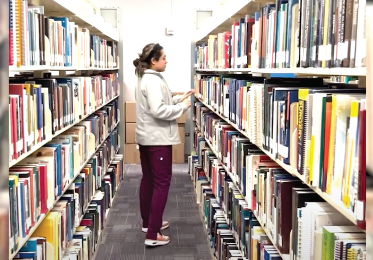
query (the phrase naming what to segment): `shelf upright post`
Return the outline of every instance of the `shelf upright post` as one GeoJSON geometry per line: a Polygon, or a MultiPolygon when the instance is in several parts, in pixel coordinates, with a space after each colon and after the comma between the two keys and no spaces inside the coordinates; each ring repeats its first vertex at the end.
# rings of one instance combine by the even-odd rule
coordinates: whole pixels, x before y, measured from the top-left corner
{"type": "Polygon", "coordinates": [[[373,159],[372,161],[373,153],[373,133],[372,135],[373,127],[373,121],[371,116],[373,113],[373,67],[373,50],[371,47],[373,43],[373,18],[371,14],[373,10],[373,1],[367,0],[366,3],[366,51],[367,51],[366,56],[366,111],[367,116],[366,125],[366,161],[367,179],[366,186],[367,184],[366,197],[366,213],[365,217],[366,221],[366,236],[367,252],[366,259],[373,259],[373,191],[373,183],[371,180],[373,177],[373,159]]]}
{"type": "MultiPolygon", "coordinates": [[[[125,113],[123,104],[126,102],[125,97],[125,88],[123,70],[124,66],[123,51],[124,37],[125,33],[119,33],[119,40],[118,45],[119,51],[118,50],[119,59],[119,63],[117,63],[117,67],[119,67],[118,73],[119,91],[118,103],[119,107],[120,115],[119,120],[124,123],[119,124],[118,129],[119,133],[125,133],[125,113]]],[[[101,5],[100,8],[100,13],[106,22],[110,23],[114,28],[118,28],[119,32],[124,32],[125,28],[123,22],[123,6],[121,5],[114,6],[110,5],[101,5]]],[[[120,141],[122,142],[120,146],[119,153],[124,155],[125,149],[124,141],[120,141]]],[[[123,140],[125,138],[123,135],[123,140]]]]}
{"type": "Polygon", "coordinates": [[[9,93],[9,80],[8,82],[9,72],[8,48],[9,44],[8,42],[9,20],[9,1],[5,0],[0,0],[0,57],[2,57],[0,60],[0,145],[3,149],[0,153],[0,230],[3,230],[0,233],[0,259],[9,259],[9,233],[7,232],[9,228],[8,224],[9,220],[8,216],[9,206],[9,193],[8,189],[9,185],[8,183],[9,167],[8,169],[9,161],[9,116],[9,103],[8,99],[9,93]]]}

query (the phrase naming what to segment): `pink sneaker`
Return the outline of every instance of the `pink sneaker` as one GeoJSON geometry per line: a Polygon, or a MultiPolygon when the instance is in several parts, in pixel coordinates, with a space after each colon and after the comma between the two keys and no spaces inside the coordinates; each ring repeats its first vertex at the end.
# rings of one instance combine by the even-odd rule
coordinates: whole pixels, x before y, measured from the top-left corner
{"type": "MultiPolygon", "coordinates": [[[[169,226],[169,222],[167,221],[163,221],[162,224],[161,230],[167,229],[169,226]]],[[[147,233],[148,229],[149,228],[144,228],[143,226],[142,231],[142,232],[147,233]]]]}
{"type": "Polygon", "coordinates": [[[170,239],[169,237],[159,233],[157,234],[157,238],[156,240],[146,239],[145,241],[145,245],[154,247],[157,246],[167,245],[170,241],[170,239]]]}

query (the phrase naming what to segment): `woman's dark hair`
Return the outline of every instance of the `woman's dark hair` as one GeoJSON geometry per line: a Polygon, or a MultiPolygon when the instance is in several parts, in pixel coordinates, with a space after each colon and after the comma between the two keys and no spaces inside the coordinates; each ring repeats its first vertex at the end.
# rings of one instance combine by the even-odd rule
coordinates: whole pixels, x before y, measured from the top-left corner
{"type": "Polygon", "coordinates": [[[145,70],[150,68],[151,63],[151,59],[154,58],[158,62],[162,54],[161,52],[164,48],[158,44],[150,43],[152,44],[147,44],[143,49],[141,54],[139,54],[139,58],[138,58],[133,61],[134,66],[136,67],[135,71],[136,75],[140,76],[141,78],[143,75],[145,70]]]}

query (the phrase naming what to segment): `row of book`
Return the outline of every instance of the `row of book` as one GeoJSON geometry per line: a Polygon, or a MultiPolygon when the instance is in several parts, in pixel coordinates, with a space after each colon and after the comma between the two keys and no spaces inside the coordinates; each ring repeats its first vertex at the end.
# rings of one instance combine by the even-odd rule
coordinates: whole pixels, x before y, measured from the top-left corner
{"type": "MultiPolygon", "coordinates": [[[[30,77],[27,75],[22,75],[9,79],[9,113],[10,153],[10,161],[17,160],[18,157],[32,150],[35,145],[44,141],[49,140],[59,132],[79,122],[86,117],[94,112],[100,107],[119,95],[119,85],[117,73],[104,74],[94,75],[87,77],[75,76],[71,77],[41,78],[30,77]]],[[[117,116],[118,110],[117,102],[113,102],[110,106],[110,116],[117,116]]],[[[108,105],[105,109],[109,109],[108,105]]]]}
{"type": "Polygon", "coordinates": [[[221,260],[236,259],[245,260],[249,259],[254,260],[267,259],[280,260],[281,257],[276,248],[271,243],[268,238],[266,240],[258,239],[259,234],[265,236],[264,230],[261,228],[252,212],[248,210],[248,206],[237,189],[230,180],[229,176],[223,171],[218,172],[224,181],[219,188],[218,194],[211,182],[211,171],[215,168],[210,165],[209,159],[201,154],[189,158],[189,171],[195,187],[197,199],[210,242],[210,246],[216,259],[221,260]]]}
{"type": "Polygon", "coordinates": [[[91,171],[83,170],[86,168],[92,168],[91,165],[95,168],[94,177],[94,182],[91,186],[97,187],[104,179],[104,173],[108,172],[107,164],[113,159],[120,146],[120,141],[117,128],[118,118],[112,116],[112,107],[110,103],[109,105],[99,110],[79,124],[71,128],[64,133],[54,138],[48,143],[14,166],[9,169],[9,189],[11,210],[10,219],[11,248],[14,250],[18,248],[18,243],[29,234],[43,215],[49,212],[60,198],[70,189],[73,183],[79,181],[82,173],[89,175],[91,171]]]}
{"type": "Polygon", "coordinates": [[[196,76],[196,94],[203,102],[197,103],[197,117],[201,118],[206,116],[209,122],[208,126],[220,139],[223,145],[221,150],[224,154],[223,160],[227,165],[229,170],[234,170],[233,166],[227,156],[229,147],[227,143],[233,135],[242,134],[260,149],[268,152],[271,156],[291,169],[292,174],[296,174],[303,181],[316,189],[329,195],[331,199],[350,211],[357,220],[359,226],[365,227],[365,193],[366,181],[365,158],[366,149],[365,138],[366,110],[365,89],[355,88],[351,85],[323,85],[322,79],[318,78],[296,79],[260,79],[244,77],[230,76],[219,77],[196,76]]]}
{"type": "Polygon", "coordinates": [[[108,212],[111,207],[113,199],[124,176],[123,163],[123,155],[117,154],[107,157],[101,152],[97,152],[96,154],[83,169],[70,187],[54,206],[24,245],[20,249],[15,255],[15,259],[67,260],[92,259],[93,254],[96,252],[103,230],[105,226],[108,212]]]}
{"type": "Polygon", "coordinates": [[[9,0],[9,65],[18,67],[23,66],[35,66],[44,65],[54,67],[69,67],[81,69],[96,68],[115,68],[119,65],[118,42],[109,41],[99,36],[91,34],[88,28],[82,28],[72,21],[67,17],[59,16],[55,17],[45,15],[44,10],[44,6],[33,6],[29,4],[27,0],[9,0]]]}
{"type": "Polygon", "coordinates": [[[247,15],[234,22],[230,31],[225,31],[215,35],[210,35],[206,43],[196,47],[195,54],[197,68],[203,69],[252,68],[284,68],[307,67],[329,68],[334,67],[348,67],[353,68],[366,66],[366,22],[365,18],[366,0],[347,0],[343,1],[333,0],[302,1],[294,0],[276,0],[274,4],[263,5],[254,15],[247,15]]]}
{"type": "MultiPolygon", "coordinates": [[[[308,259],[312,260],[323,259],[354,259],[353,255],[364,256],[366,251],[365,232],[357,227],[325,201],[316,193],[299,179],[291,175],[281,168],[272,160],[246,138],[232,128],[227,144],[220,139],[222,135],[209,126],[221,123],[223,127],[228,125],[213,114],[205,113],[204,118],[205,122],[197,121],[198,126],[195,132],[195,145],[197,156],[192,156],[190,160],[194,165],[190,168],[195,182],[197,197],[197,202],[203,203],[204,211],[207,226],[215,239],[223,235],[228,235],[230,240],[234,238],[233,248],[237,247],[244,256],[248,259],[308,259]],[[226,157],[224,150],[225,145],[231,148],[226,157]],[[211,201],[206,203],[207,198],[211,201]]],[[[220,255],[216,259],[230,259],[220,255]]],[[[221,239],[212,241],[215,245],[221,239]]]]}

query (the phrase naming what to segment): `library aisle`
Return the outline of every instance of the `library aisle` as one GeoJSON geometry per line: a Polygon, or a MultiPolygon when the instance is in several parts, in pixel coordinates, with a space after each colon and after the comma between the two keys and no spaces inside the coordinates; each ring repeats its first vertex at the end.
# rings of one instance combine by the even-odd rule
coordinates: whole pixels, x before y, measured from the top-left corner
{"type": "Polygon", "coordinates": [[[144,245],[145,234],[141,232],[141,220],[139,208],[138,193],[141,176],[141,169],[140,165],[130,165],[126,166],[124,179],[118,191],[109,214],[107,221],[97,253],[96,260],[123,260],[127,259],[136,260],[154,260],[158,259],[167,260],[208,260],[212,259],[209,247],[207,243],[206,235],[195,199],[195,194],[192,182],[190,178],[186,164],[174,164],[172,182],[164,216],[164,220],[170,221],[170,227],[163,232],[166,235],[170,236],[171,241],[169,245],[152,248],[146,248],[144,245]]]}

